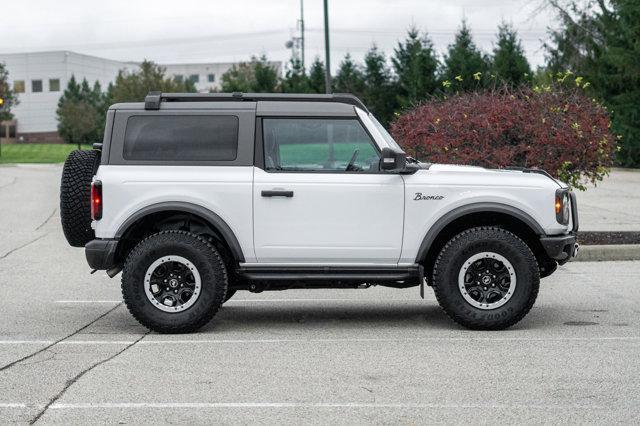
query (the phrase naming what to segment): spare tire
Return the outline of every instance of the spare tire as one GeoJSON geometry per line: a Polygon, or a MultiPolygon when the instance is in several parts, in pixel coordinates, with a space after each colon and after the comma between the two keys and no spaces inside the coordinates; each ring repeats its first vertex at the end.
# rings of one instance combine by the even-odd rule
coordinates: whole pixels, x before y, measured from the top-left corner
{"type": "Polygon", "coordinates": [[[101,152],[96,150],[74,150],[69,155],[64,163],[61,182],[60,197],[60,212],[63,231],[68,243],[74,247],[83,247],[88,242],[95,238],[95,233],[91,226],[91,205],[90,197],[92,179],[99,167],[101,152]]]}

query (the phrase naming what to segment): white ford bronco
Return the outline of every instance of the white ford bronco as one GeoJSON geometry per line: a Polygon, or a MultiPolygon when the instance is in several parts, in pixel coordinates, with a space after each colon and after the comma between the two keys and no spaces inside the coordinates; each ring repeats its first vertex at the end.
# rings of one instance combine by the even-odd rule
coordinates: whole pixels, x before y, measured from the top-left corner
{"type": "Polygon", "coordinates": [[[257,292],[298,288],[362,288],[374,285],[399,288],[431,286],[441,307],[455,321],[471,329],[503,329],[516,323],[528,313],[537,297],[539,282],[576,254],[578,221],[575,196],[565,185],[539,169],[490,170],[478,167],[421,163],[407,156],[358,98],[351,95],[209,94],[171,94],[151,92],[143,103],[115,104],[108,110],[104,140],[89,151],[73,151],[65,162],[61,186],[61,216],[64,233],[71,246],[84,247],[89,266],[112,277],[122,271],[122,293],[128,309],[141,324],[155,331],[169,333],[191,332],[206,324],[236,291],[257,292]]]}

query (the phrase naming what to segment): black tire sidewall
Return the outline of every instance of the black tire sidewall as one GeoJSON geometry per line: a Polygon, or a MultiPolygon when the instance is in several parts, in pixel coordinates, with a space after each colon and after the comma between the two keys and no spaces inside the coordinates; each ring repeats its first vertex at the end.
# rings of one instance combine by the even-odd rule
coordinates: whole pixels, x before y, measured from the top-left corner
{"type": "Polygon", "coordinates": [[[88,242],[95,238],[95,233],[91,226],[91,202],[90,198],[91,182],[99,167],[101,155],[100,151],[94,150],[74,150],[68,156],[63,167],[60,189],[60,215],[63,232],[69,244],[75,247],[82,247],[88,242]]]}
{"type": "Polygon", "coordinates": [[[437,298],[442,307],[456,322],[473,329],[500,329],[508,327],[522,319],[531,308],[537,296],[539,284],[539,273],[534,255],[523,241],[508,231],[492,228],[478,228],[461,233],[454,238],[443,249],[436,263],[433,280],[437,298]],[[475,307],[465,300],[459,288],[458,278],[465,261],[474,255],[483,252],[494,252],[506,258],[514,268],[516,276],[515,290],[511,298],[503,305],[494,309],[485,310],[475,307]]]}
{"type": "Polygon", "coordinates": [[[213,317],[225,298],[227,289],[227,277],[224,265],[214,248],[203,239],[193,234],[177,231],[168,231],[156,234],[142,241],[132,250],[125,263],[122,279],[122,292],[127,306],[135,318],[141,323],[152,330],[164,333],[180,333],[194,331],[204,325],[213,317]],[[174,312],[165,312],[154,306],[148,298],[144,289],[144,277],[151,264],[158,259],[169,254],[183,257],[191,262],[198,271],[201,281],[201,291],[195,303],[184,311],[174,312]]]}

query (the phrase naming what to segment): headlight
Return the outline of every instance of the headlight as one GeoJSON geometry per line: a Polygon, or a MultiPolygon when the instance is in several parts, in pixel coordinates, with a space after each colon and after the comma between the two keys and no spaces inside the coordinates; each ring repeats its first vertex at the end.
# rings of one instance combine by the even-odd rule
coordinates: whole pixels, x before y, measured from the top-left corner
{"type": "Polygon", "coordinates": [[[555,202],[555,208],[556,218],[557,222],[564,225],[568,225],[570,218],[570,205],[569,194],[567,189],[560,189],[556,191],[555,202]]]}

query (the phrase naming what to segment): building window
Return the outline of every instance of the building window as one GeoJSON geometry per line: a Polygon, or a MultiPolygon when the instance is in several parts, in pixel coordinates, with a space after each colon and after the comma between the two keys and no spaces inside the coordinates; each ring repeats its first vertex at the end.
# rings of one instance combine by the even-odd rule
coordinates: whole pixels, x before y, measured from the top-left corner
{"type": "Polygon", "coordinates": [[[212,83],[215,82],[215,74],[208,74],[208,82],[212,83]]]}
{"type": "Polygon", "coordinates": [[[60,90],[60,79],[49,79],[49,91],[52,92],[59,92],[60,90]]]}
{"type": "Polygon", "coordinates": [[[199,82],[199,75],[197,74],[193,74],[189,76],[189,80],[194,84],[199,82]]]}
{"type": "Polygon", "coordinates": [[[6,138],[6,126],[2,125],[0,125],[0,139],[5,138],[6,138]]]}
{"type": "Polygon", "coordinates": [[[16,126],[14,125],[10,125],[9,128],[9,138],[16,138],[16,126]]]}
{"type": "Polygon", "coordinates": [[[43,84],[42,80],[32,80],[32,92],[35,93],[39,93],[43,91],[43,84]]]}
{"type": "Polygon", "coordinates": [[[25,91],[25,81],[23,80],[15,80],[14,83],[14,92],[17,93],[24,93],[25,91]]]}
{"type": "Polygon", "coordinates": [[[178,74],[179,75],[175,75],[174,78],[177,83],[182,83],[183,81],[183,76],[178,74]]]}

